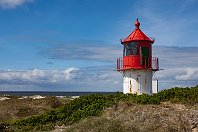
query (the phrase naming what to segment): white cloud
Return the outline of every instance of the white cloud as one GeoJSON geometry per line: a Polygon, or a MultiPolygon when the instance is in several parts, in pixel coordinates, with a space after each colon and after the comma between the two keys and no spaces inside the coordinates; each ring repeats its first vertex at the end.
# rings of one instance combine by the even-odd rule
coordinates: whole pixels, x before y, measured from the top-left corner
{"type": "Polygon", "coordinates": [[[67,81],[72,79],[75,78],[76,75],[79,70],[78,68],[68,68],[64,70],[53,70],[49,71],[45,70],[36,69],[24,71],[10,71],[12,70],[6,71],[1,71],[0,74],[0,84],[3,84],[4,82],[12,84],[16,84],[36,83],[50,83],[67,81]]]}
{"type": "Polygon", "coordinates": [[[198,68],[187,68],[185,69],[186,73],[181,75],[178,75],[174,78],[177,80],[197,80],[198,83],[198,68]]]}
{"type": "MultiPolygon", "coordinates": [[[[79,70],[78,68],[75,68],[71,67],[73,68],[68,68],[63,71],[62,72],[62,77],[63,75],[65,80],[69,80],[75,78],[76,76],[76,72],[80,71],[79,70]]],[[[60,79],[61,75],[60,77],[57,79],[60,79]]]]}
{"type": "Polygon", "coordinates": [[[164,70],[160,70],[160,71],[155,73],[154,75],[154,79],[158,79],[159,83],[159,90],[175,87],[191,87],[197,85],[198,85],[198,74],[196,73],[197,69],[196,67],[186,68],[184,68],[184,66],[175,66],[173,67],[164,67],[163,66],[164,70]],[[190,71],[187,69],[191,69],[190,71]],[[194,72],[191,72],[192,71],[194,72]]]}
{"type": "Polygon", "coordinates": [[[121,75],[111,69],[95,68],[89,68],[81,69],[75,68],[71,67],[73,68],[67,68],[64,70],[44,70],[36,69],[24,71],[15,71],[11,70],[7,71],[0,71],[0,90],[36,90],[40,90],[44,89],[45,90],[58,91],[60,90],[69,91],[116,91],[120,89],[122,84],[121,79],[121,75]]]}
{"type": "Polygon", "coordinates": [[[198,71],[197,67],[198,63],[198,59],[197,55],[198,51],[198,47],[172,47],[162,46],[158,46],[153,48],[153,56],[158,57],[159,59],[160,68],[165,70],[162,70],[158,72],[156,72],[154,77],[159,79],[159,85],[160,89],[169,88],[177,86],[184,86],[182,87],[189,86],[189,87],[192,86],[198,85],[198,71]]]}
{"type": "Polygon", "coordinates": [[[177,47],[159,46],[155,47],[154,45],[153,50],[153,56],[155,56],[159,58],[161,68],[164,69],[182,68],[184,69],[188,67],[196,67],[198,64],[198,59],[197,55],[198,51],[198,47],[177,47]]]}
{"type": "Polygon", "coordinates": [[[23,4],[33,2],[33,0],[0,0],[0,7],[5,8],[15,8],[15,7],[23,5],[23,4]]]}

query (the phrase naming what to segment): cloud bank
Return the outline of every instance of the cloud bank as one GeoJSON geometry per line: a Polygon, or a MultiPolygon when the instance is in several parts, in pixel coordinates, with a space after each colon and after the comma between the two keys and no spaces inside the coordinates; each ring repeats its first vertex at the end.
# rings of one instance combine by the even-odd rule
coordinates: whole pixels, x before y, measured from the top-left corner
{"type": "Polygon", "coordinates": [[[80,69],[71,67],[64,70],[56,70],[48,71],[37,69],[22,71],[12,71],[10,70],[6,71],[2,71],[0,72],[0,76],[1,84],[3,81],[7,81],[7,83],[14,84],[16,84],[17,86],[19,79],[20,81],[20,83],[32,83],[30,82],[37,83],[54,83],[58,82],[67,81],[72,79],[76,77],[75,76],[77,72],[80,69]]]}
{"type": "MultiPolygon", "coordinates": [[[[0,90],[14,90],[12,89],[21,90],[40,90],[61,91],[122,91],[122,75],[114,70],[116,67],[116,58],[121,57],[122,47],[118,47],[110,45],[102,46],[92,46],[80,45],[76,46],[72,45],[71,47],[64,45],[55,46],[49,47],[45,49],[41,49],[40,53],[44,56],[51,59],[58,60],[82,60],[86,61],[88,60],[93,61],[106,62],[104,66],[100,66],[81,68],[75,68],[73,67],[62,70],[45,70],[37,69],[21,71],[7,70],[9,71],[0,71],[0,90]]],[[[160,69],[165,69],[155,73],[154,78],[159,80],[159,89],[161,90],[167,88],[178,86],[193,86],[198,84],[198,68],[197,70],[198,60],[197,55],[198,51],[198,47],[176,47],[158,46],[153,48],[154,56],[159,57],[160,69]]]]}
{"type": "Polygon", "coordinates": [[[5,8],[13,8],[23,5],[23,4],[33,2],[33,0],[0,0],[0,7],[5,8]]]}
{"type": "Polygon", "coordinates": [[[98,68],[93,67],[81,69],[72,67],[71,68],[67,68],[63,70],[45,70],[37,69],[21,71],[16,71],[12,70],[6,71],[0,71],[0,90],[14,90],[12,89],[19,90],[38,90],[36,89],[42,90],[46,90],[47,89],[51,91],[113,91],[117,89],[118,90],[121,85],[121,76],[117,76],[119,75],[114,71],[110,69],[98,68]]]}

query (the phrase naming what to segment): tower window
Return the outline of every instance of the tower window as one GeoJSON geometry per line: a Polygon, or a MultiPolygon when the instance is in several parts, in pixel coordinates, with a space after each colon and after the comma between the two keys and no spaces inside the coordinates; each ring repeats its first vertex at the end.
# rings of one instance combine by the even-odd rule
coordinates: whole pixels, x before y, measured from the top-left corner
{"type": "Polygon", "coordinates": [[[138,55],[139,54],[139,50],[138,43],[136,42],[130,42],[132,43],[125,44],[124,47],[124,54],[125,56],[134,55],[138,55]]]}

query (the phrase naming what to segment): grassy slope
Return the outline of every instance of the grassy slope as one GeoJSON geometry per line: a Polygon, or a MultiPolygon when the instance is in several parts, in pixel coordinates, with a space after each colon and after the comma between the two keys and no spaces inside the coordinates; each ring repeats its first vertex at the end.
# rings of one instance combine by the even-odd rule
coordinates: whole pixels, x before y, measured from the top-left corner
{"type": "MultiPolygon", "coordinates": [[[[70,126],[83,119],[90,120],[86,117],[92,117],[95,119],[93,116],[97,116],[101,115],[103,110],[108,107],[115,106],[119,102],[129,102],[129,104],[141,104],[142,108],[149,111],[143,113],[149,117],[152,110],[149,106],[147,108],[145,104],[159,104],[154,106],[160,107],[160,102],[169,101],[175,103],[179,103],[191,105],[194,105],[198,103],[198,86],[192,88],[175,88],[168,90],[161,91],[161,92],[152,96],[146,95],[139,95],[141,96],[133,95],[125,95],[121,93],[110,95],[103,95],[97,94],[85,96],[81,96],[80,98],[76,99],[65,105],[49,112],[41,115],[35,116],[25,119],[9,122],[2,123],[0,126],[0,129],[5,130],[26,131],[35,130],[33,131],[41,130],[45,130],[54,129],[54,126],[61,125],[70,126]]],[[[125,127],[119,125],[119,123],[123,124],[123,120],[114,119],[110,120],[107,118],[102,118],[104,116],[101,116],[101,121],[96,124],[104,123],[104,121],[107,121],[107,126],[110,122],[110,128],[113,124],[112,130],[114,128],[120,130],[125,127]],[[115,127],[118,126],[118,128],[115,127]]],[[[139,131],[139,128],[134,127],[134,131],[135,130],[139,131]]],[[[122,112],[117,114],[120,115],[127,111],[122,112]]],[[[169,115],[168,113],[174,113],[171,111],[165,114],[169,115]]],[[[190,128],[182,128],[181,130],[185,129],[187,130],[190,128]]],[[[142,115],[137,115],[138,118],[142,115]]],[[[95,128],[100,128],[100,125],[95,128]]],[[[100,120],[100,117],[96,118],[100,120]]],[[[129,107],[125,109],[130,109],[129,107]]]]}
{"type": "Polygon", "coordinates": [[[95,117],[87,118],[71,126],[64,130],[64,132],[120,132],[172,132],[170,131],[179,132],[189,132],[193,130],[198,132],[198,126],[196,126],[198,119],[198,106],[186,106],[182,104],[174,104],[169,102],[163,103],[159,105],[153,105],[149,104],[145,105],[138,104],[127,102],[120,102],[110,108],[106,109],[100,117],[95,117]]]}

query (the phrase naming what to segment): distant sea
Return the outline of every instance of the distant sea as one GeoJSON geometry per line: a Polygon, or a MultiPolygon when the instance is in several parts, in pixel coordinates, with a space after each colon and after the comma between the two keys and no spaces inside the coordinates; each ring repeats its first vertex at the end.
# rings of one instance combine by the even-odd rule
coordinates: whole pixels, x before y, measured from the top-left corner
{"type": "Polygon", "coordinates": [[[2,95],[6,95],[21,96],[31,96],[35,95],[48,96],[79,96],[93,94],[99,93],[104,94],[110,94],[115,92],[56,92],[40,91],[0,91],[0,96],[2,95]]]}

